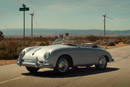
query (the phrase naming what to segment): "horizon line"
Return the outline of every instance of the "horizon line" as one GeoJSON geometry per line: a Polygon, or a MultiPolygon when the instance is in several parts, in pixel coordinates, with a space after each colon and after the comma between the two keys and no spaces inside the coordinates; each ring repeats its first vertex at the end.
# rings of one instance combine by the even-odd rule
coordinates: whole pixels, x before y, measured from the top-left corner
{"type": "MultiPolygon", "coordinates": [[[[78,29],[66,28],[33,28],[36,29],[44,29],[48,30],[46,29],[53,30],[62,30],[60,29],[65,30],[105,30],[103,29],[78,29]]],[[[107,31],[130,31],[130,29],[123,29],[125,30],[119,29],[107,29],[107,31]]],[[[2,28],[4,29],[0,29],[1,30],[16,29],[20,30],[21,29],[22,31],[22,28],[2,28]]],[[[26,28],[28,30],[31,28],[26,28]]]]}

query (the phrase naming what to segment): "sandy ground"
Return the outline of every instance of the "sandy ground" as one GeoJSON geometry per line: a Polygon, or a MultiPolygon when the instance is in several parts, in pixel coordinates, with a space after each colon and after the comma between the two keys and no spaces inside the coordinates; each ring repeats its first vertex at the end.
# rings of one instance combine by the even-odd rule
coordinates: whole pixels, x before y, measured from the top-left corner
{"type": "Polygon", "coordinates": [[[108,50],[112,55],[115,59],[115,62],[110,63],[108,64],[108,68],[105,70],[97,70],[93,67],[91,68],[87,68],[70,71],[71,72],[65,75],[60,75],[55,73],[51,70],[46,68],[41,70],[36,74],[31,74],[24,68],[26,67],[20,67],[15,64],[0,66],[0,87],[130,87],[130,50],[130,46],[126,46],[124,47],[109,49],[108,50]]]}

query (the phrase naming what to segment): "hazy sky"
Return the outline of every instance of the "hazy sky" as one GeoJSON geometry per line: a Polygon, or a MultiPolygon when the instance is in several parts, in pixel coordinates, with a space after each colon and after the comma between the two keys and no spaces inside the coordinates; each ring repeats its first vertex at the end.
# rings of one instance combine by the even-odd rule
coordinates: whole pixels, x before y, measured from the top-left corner
{"type": "Polygon", "coordinates": [[[112,19],[107,19],[107,28],[111,30],[115,29],[116,30],[126,30],[130,29],[130,0],[0,0],[0,29],[13,28],[22,28],[23,26],[22,27],[23,13],[21,12],[19,12],[19,7],[22,7],[22,3],[24,3],[29,7],[32,9],[28,12],[26,12],[26,27],[29,28],[30,28],[30,16],[29,14],[34,11],[35,14],[34,19],[34,27],[37,28],[51,28],[58,29],[56,28],[73,29],[103,29],[103,19],[102,15],[105,13],[112,19]]]}

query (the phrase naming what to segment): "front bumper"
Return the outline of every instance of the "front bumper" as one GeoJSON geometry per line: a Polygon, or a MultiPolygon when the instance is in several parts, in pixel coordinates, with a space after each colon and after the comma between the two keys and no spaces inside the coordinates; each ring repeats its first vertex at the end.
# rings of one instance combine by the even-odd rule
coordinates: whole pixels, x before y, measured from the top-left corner
{"type": "Polygon", "coordinates": [[[20,66],[35,67],[40,68],[53,68],[53,66],[49,63],[47,62],[49,61],[39,61],[37,57],[36,59],[21,59],[17,61],[17,64],[20,66]]]}

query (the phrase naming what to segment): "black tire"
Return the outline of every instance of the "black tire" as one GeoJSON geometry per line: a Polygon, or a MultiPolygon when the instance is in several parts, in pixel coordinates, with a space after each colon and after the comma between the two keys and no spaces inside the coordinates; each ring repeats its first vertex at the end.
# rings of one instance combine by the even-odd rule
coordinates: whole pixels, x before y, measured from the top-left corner
{"type": "Polygon", "coordinates": [[[40,68],[30,67],[26,67],[27,70],[31,73],[36,73],[39,69],[40,68]]]}
{"type": "Polygon", "coordinates": [[[72,70],[78,70],[78,66],[74,66],[73,65],[72,70]]]}
{"type": "Polygon", "coordinates": [[[104,57],[100,57],[98,62],[99,63],[95,65],[96,68],[100,70],[106,69],[107,65],[107,59],[103,56],[104,57]]]}
{"type": "Polygon", "coordinates": [[[69,70],[70,64],[68,60],[66,60],[68,59],[64,57],[66,56],[59,58],[57,62],[56,67],[55,66],[54,71],[58,72],[59,73],[64,74],[68,72],[69,70]]]}

